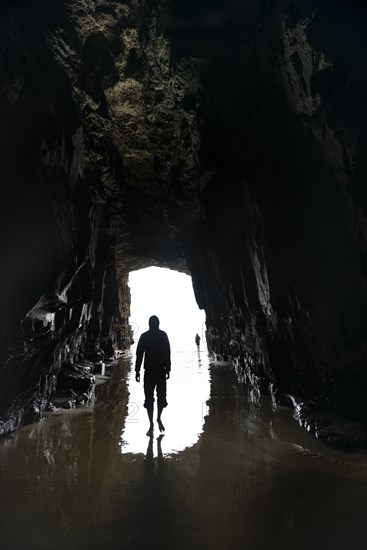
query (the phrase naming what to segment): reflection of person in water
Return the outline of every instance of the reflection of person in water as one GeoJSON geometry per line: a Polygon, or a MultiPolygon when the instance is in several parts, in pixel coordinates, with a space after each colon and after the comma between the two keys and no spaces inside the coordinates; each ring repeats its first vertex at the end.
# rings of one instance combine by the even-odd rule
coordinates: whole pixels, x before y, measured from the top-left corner
{"type": "Polygon", "coordinates": [[[154,459],[153,446],[153,437],[150,435],[148,447],[144,460],[144,474],[141,498],[141,507],[138,512],[139,522],[137,528],[138,536],[141,536],[140,544],[136,547],[143,548],[173,548],[172,541],[172,527],[174,524],[174,519],[172,515],[174,508],[169,497],[168,482],[168,466],[165,461],[161,446],[161,441],[165,434],[160,434],[157,438],[157,457],[154,459]],[[143,524],[144,528],[140,528],[143,524]]]}
{"type": "Polygon", "coordinates": [[[200,339],[200,337],[197,333],[195,337],[195,342],[198,348],[199,348],[200,344],[201,337],[200,339]]]}
{"type": "Polygon", "coordinates": [[[135,366],[136,376],[136,381],[140,382],[140,369],[144,355],[144,386],[145,398],[144,407],[147,409],[150,425],[147,435],[152,436],[154,428],[153,423],[154,395],[154,391],[156,388],[158,409],[157,416],[157,422],[161,433],[165,429],[161,420],[162,409],[167,406],[166,395],[166,380],[170,375],[171,364],[170,357],[170,344],[166,333],[159,329],[159,319],[154,315],[149,318],[149,331],[142,334],[139,340],[136,353],[136,362],[135,366]]]}
{"type": "MultiPolygon", "coordinates": [[[[148,477],[154,477],[154,468],[153,445],[153,437],[151,436],[149,440],[147,451],[145,457],[145,469],[148,477]]],[[[157,459],[158,463],[157,478],[160,478],[162,474],[164,465],[165,463],[161,445],[162,438],[165,436],[161,433],[157,439],[157,459]]]]}

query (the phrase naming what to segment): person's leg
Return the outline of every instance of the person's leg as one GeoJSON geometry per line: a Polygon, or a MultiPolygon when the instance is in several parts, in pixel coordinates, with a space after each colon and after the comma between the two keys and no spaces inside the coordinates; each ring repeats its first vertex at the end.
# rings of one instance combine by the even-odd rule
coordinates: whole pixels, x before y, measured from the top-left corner
{"type": "Polygon", "coordinates": [[[162,405],[158,405],[157,421],[159,429],[161,432],[165,430],[165,428],[161,420],[161,414],[163,410],[164,407],[162,405]]]}
{"type": "Polygon", "coordinates": [[[166,395],[166,377],[165,372],[159,374],[157,381],[157,400],[158,406],[157,417],[157,421],[159,428],[161,432],[165,430],[165,428],[161,420],[161,416],[163,408],[167,406],[166,395]]]}
{"type": "Polygon", "coordinates": [[[147,435],[152,437],[154,429],[153,416],[153,406],[154,408],[153,404],[151,407],[147,407],[147,412],[150,424],[149,431],[148,429],[147,435]]]}
{"type": "Polygon", "coordinates": [[[149,419],[150,425],[149,429],[147,433],[148,436],[152,436],[154,429],[153,419],[154,401],[154,388],[155,386],[154,381],[149,373],[145,372],[144,377],[144,387],[145,399],[144,406],[147,410],[148,417],[149,419]]]}

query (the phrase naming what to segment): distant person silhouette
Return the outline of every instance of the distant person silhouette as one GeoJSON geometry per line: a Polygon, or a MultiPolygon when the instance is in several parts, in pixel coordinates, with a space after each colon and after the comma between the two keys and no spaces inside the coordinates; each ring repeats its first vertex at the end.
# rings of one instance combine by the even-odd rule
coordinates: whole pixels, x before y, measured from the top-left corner
{"type": "Polygon", "coordinates": [[[195,337],[195,342],[198,348],[199,348],[201,339],[199,335],[197,333],[195,337]]]}
{"type": "Polygon", "coordinates": [[[144,354],[144,388],[145,398],[144,407],[147,409],[150,425],[147,435],[152,436],[154,429],[153,421],[154,399],[154,391],[156,388],[158,409],[157,418],[158,427],[161,432],[165,430],[161,420],[162,409],[167,406],[166,395],[166,381],[169,377],[171,368],[170,351],[170,345],[168,337],[166,333],[159,329],[159,318],[154,315],[149,318],[149,331],[142,334],[139,340],[136,353],[135,376],[137,382],[140,382],[140,370],[144,354]]]}

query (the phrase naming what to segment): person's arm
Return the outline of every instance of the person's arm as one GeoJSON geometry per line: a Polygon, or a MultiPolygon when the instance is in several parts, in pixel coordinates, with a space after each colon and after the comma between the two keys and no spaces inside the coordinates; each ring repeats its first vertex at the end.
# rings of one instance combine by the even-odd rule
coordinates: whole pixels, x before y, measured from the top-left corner
{"type": "Polygon", "coordinates": [[[169,340],[167,334],[166,337],[166,349],[167,357],[166,374],[166,378],[168,379],[170,375],[171,367],[171,353],[169,340]]]}
{"type": "Polygon", "coordinates": [[[136,353],[135,371],[136,375],[135,377],[138,382],[140,381],[140,371],[144,353],[144,345],[142,335],[139,339],[137,348],[136,353]]]}

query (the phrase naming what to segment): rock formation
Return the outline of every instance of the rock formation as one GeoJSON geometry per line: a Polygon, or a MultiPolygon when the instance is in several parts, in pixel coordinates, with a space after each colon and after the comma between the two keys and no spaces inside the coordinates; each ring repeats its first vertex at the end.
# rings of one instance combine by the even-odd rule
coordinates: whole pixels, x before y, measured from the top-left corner
{"type": "Polygon", "coordinates": [[[270,393],[275,402],[294,406],[301,423],[327,442],[339,445],[366,444],[365,430],[358,438],[345,437],[332,418],[365,425],[366,363],[366,132],[367,52],[366,11],[361,2],[307,0],[255,1],[133,0],[125,2],[114,0],[23,0],[15,3],[8,0],[0,5],[0,163],[2,180],[1,367],[1,433],[8,433],[22,423],[40,419],[58,385],[83,371],[80,393],[88,400],[94,392],[91,363],[99,344],[110,358],[114,348],[125,348],[130,344],[128,272],[154,264],[191,273],[198,306],[206,310],[209,347],[217,356],[234,361],[240,377],[246,378],[256,391],[270,393]]]}

